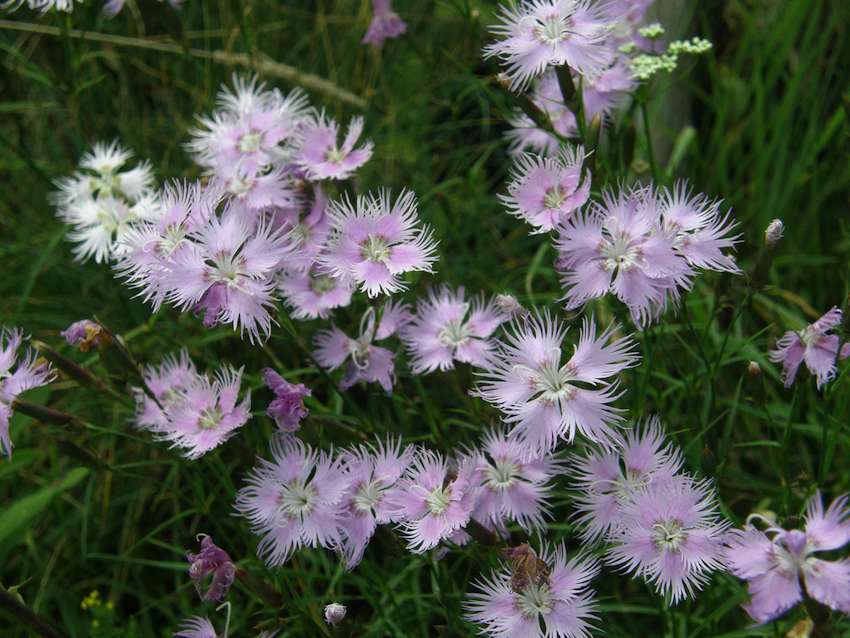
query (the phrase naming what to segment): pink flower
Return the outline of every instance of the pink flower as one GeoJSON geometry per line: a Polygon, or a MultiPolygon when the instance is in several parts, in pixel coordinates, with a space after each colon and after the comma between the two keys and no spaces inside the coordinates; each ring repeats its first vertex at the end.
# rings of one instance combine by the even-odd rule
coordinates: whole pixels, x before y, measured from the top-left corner
{"type": "Polygon", "coordinates": [[[507,208],[509,213],[531,224],[537,233],[549,231],[565,221],[587,202],[590,193],[591,177],[589,173],[582,179],[583,164],[585,155],[582,147],[563,149],[557,158],[542,158],[528,153],[515,158],[507,196],[499,196],[507,208]]]}
{"type": "Polygon", "coordinates": [[[291,311],[294,318],[300,320],[320,318],[327,318],[333,309],[348,306],[351,301],[354,285],[350,279],[332,277],[324,267],[317,265],[305,271],[286,271],[279,274],[277,281],[277,287],[291,311]]]}
{"type": "Polygon", "coordinates": [[[683,465],[682,455],[678,448],[665,441],[660,420],[653,416],[647,422],[628,431],[624,437],[619,439],[613,449],[593,450],[585,456],[573,456],[570,472],[581,493],[576,499],[576,520],[583,528],[581,535],[583,542],[592,543],[606,537],[617,529],[624,520],[624,510],[636,493],[648,487],[656,488],[672,483],[683,465]]]}
{"type": "Polygon", "coordinates": [[[276,228],[283,227],[288,234],[288,239],[292,245],[292,254],[287,256],[281,267],[288,272],[304,272],[314,266],[323,250],[330,231],[331,221],[326,212],[328,198],[319,186],[313,186],[312,201],[309,207],[303,207],[304,199],[300,198],[298,204],[276,210],[272,217],[272,226],[276,228]]]}
{"type": "Polygon", "coordinates": [[[283,435],[274,438],[271,444],[272,461],[261,460],[248,476],[247,485],[237,492],[235,504],[236,511],[250,521],[253,533],[263,536],[258,547],[258,554],[271,567],[279,566],[286,562],[295,550],[302,546],[331,548],[335,549],[341,547],[344,531],[340,524],[343,498],[349,482],[342,460],[332,458],[324,452],[318,452],[291,436],[283,435]]]}
{"type": "Polygon", "coordinates": [[[374,309],[370,307],[363,316],[360,323],[360,336],[356,339],[350,338],[334,325],[329,329],[321,331],[315,337],[316,350],[314,354],[318,364],[329,370],[335,370],[347,362],[346,370],[340,385],[341,390],[346,390],[358,382],[379,383],[386,392],[391,392],[395,377],[394,368],[394,353],[386,348],[373,345],[373,341],[386,339],[394,334],[411,319],[407,305],[387,302],[376,328],[374,309]]]}
{"type": "Polygon", "coordinates": [[[613,51],[605,44],[608,31],[599,4],[594,4],[589,0],[524,0],[518,5],[502,6],[501,23],[490,29],[500,39],[484,48],[484,58],[498,57],[506,67],[511,90],[524,90],[533,79],[552,66],[566,65],[582,76],[595,76],[607,67],[613,59],[613,51]]]}
{"type": "Polygon", "coordinates": [[[385,40],[398,37],[406,31],[407,25],[392,8],[390,0],[372,0],[372,20],[366,33],[361,42],[364,44],[370,44],[381,47],[385,40]]]}
{"type": "Polygon", "coordinates": [[[214,627],[208,618],[199,616],[194,616],[182,622],[177,633],[173,634],[173,638],[217,638],[218,635],[214,627]]]}
{"type": "Polygon", "coordinates": [[[294,384],[287,381],[271,368],[265,368],[262,372],[264,383],[275,393],[276,397],[269,405],[267,409],[267,415],[275,421],[279,429],[286,432],[294,432],[298,430],[301,422],[309,413],[308,409],[304,406],[303,399],[311,395],[311,390],[302,384],[294,384]]]}
{"type": "Polygon", "coordinates": [[[155,401],[139,388],[134,389],[137,406],[135,424],[138,428],[158,431],[168,424],[168,411],[183,399],[186,390],[201,383],[203,377],[198,372],[187,351],[183,348],[178,357],[167,355],[159,366],[146,366],[143,371],[143,376],[147,389],[151,391],[156,399],[155,401]]]}
{"type": "Polygon", "coordinates": [[[630,93],[636,88],[637,84],[625,60],[620,57],[609,67],[593,78],[582,78],[582,104],[586,120],[589,125],[595,117],[599,114],[603,125],[609,122],[614,111],[626,101],[630,93]]]}
{"type": "MultiPolygon", "coordinates": [[[[555,72],[553,70],[543,74],[530,96],[532,103],[539,108],[548,119],[555,131],[563,138],[576,138],[579,134],[576,116],[564,103],[555,72]]],[[[550,132],[541,128],[525,113],[519,111],[508,121],[512,128],[506,135],[510,145],[509,152],[515,156],[530,150],[548,157],[557,157],[562,149],[561,140],[550,132]]]]}
{"type": "Polygon", "coordinates": [[[515,437],[525,446],[529,454],[548,452],[554,448],[559,437],[571,444],[577,431],[595,442],[610,444],[615,436],[610,426],[621,420],[620,411],[610,405],[619,395],[616,385],[608,380],[638,363],[639,357],[634,351],[635,343],[628,336],[612,340],[616,326],[612,325],[597,338],[594,320],[584,319],[577,344],[572,355],[565,363],[561,362],[566,329],[547,313],[530,315],[525,321],[515,321],[505,340],[500,342],[490,367],[479,373],[480,380],[475,394],[496,406],[504,413],[506,422],[513,426],[510,436],[515,437]]]}
{"type": "Polygon", "coordinates": [[[615,193],[604,192],[602,204],[593,203],[589,211],[574,215],[560,226],[556,246],[559,252],[558,265],[566,292],[567,309],[580,308],[587,301],[612,292],[628,307],[636,325],[641,326],[660,316],[669,298],[678,299],[680,289],[689,289],[693,272],[687,261],[675,248],[676,233],[663,227],[658,202],[650,189],[641,187],[615,193]]]}
{"type": "Polygon", "coordinates": [[[19,356],[19,350],[26,338],[20,329],[0,326],[0,453],[5,453],[11,460],[13,444],[9,432],[15,399],[28,390],[46,385],[53,380],[53,370],[49,364],[36,360],[35,352],[27,348],[23,356],[19,356]]]}
{"type": "Polygon", "coordinates": [[[342,453],[350,481],[344,500],[344,513],[340,521],[345,533],[342,547],[348,569],[355,567],[361,560],[364,552],[378,525],[393,522],[392,492],[396,484],[408,468],[414,455],[414,447],[409,445],[402,448],[400,439],[387,438],[385,444],[379,441],[376,446],[360,446],[342,453]]]}
{"type": "Polygon", "coordinates": [[[508,317],[500,309],[494,300],[485,303],[481,297],[474,298],[471,304],[464,299],[464,288],[460,287],[456,292],[446,285],[430,291],[428,297],[419,301],[415,315],[402,332],[402,338],[410,351],[412,371],[416,374],[428,373],[438,369],[443,371],[453,369],[456,361],[482,367],[490,361],[496,342],[491,336],[508,317]]]}
{"type": "Polygon", "coordinates": [[[794,381],[800,364],[804,361],[810,372],[816,376],[818,390],[835,377],[837,360],[846,358],[850,353],[850,344],[846,343],[842,346],[840,336],[829,333],[841,324],[843,317],[842,311],[835,306],[819,319],[799,332],[787,331],[778,341],[775,349],[768,354],[772,362],[781,362],[783,366],[782,378],[786,387],[790,387],[794,381]]]}
{"type": "Polygon", "coordinates": [[[331,203],[328,210],[334,226],[320,261],[336,277],[353,279],[370,297],[398,292],[407,288],[400,276],[407,272],[419,271],[432,272],[432,264],[436,259],[436,244],[428,227],[420,227],[415,194],[405,189],[392,204],[388,190],[358,198],[355,206],[347,199],[331,203]]]}
{"type": "Polygon", "coordinates": [[[607,553],[607,559],[611,565],[642,578],[652,585],[659,594],[669,597],[673,604],[692,596],[707,583],[712,572],[723,568],[722,555],[722,542],[729,524],[719,519],[715,493],[709,481],[678,480],[664,485],[651,484],[635,492],[622,510],[622,519],[609,537],[612,544],[607,553]]]}
{"type": "Polygon", "coordinates": [[[357,149],[355,145],[363,130],[364,120],[360,116],[352,118],[342,146],[338,146],[339,125],[332,119],[322,113],[317,117],[311,119],[301,130],[300,150],[297,156],[297,162],[311,180],[338,179],[346,179],[371,158],[373,151],[373,143],[369,139],[357,149]]]}
{"type": "Polygon", "coordinates": [[[592,620],[597,618],[594,592],[588,585],[599,572],[598,560],[589,556],[578,556],[567,560],[565,545],[559,544],[552,550],[544,545],[539,558],[527,544],[507,551],[506,562],[487,579],[482,579],[475,584],[479,591],[470,594],[464,604],[467,620],[479,624],[481,633],[496,638],[589,638],[592,620]]]}
{"type": "Polygon", "coordinates": [[[440,542],[449,538],[452,533],[463,528],[469,521],[474,505],[476,471],[475,464],[471,459],[462,459],[453,465],[437,452],[421,449],[416,454],[394,492],[394,511],[391,516],[399,522],[399,530],[406,540],[408,549],[415,553],[421,553],[437,546],[440,542]]]}
{"type": "MultiPolygon", "coordinates": [[[[817,558],[817,552],[836,550],[850,542],[850,512],[847,495],[838,497],[825,512],[819,491],[808,501],[804,530],[788,531],[773,524],[767,530],[771,537],[748,523],[742,530],[732,530],[728,536],[725,559],[731,573],[747,581],[751,601],[744,607],[752,618],[761,624],[775,619],[803,600],[802,581],[809,597],[841,613],[850,614],[850,558],[831,561],[817,558]]],[[[752,514],[751,519],[759,517],[752,514]]]]}
{"type": "Polygon", "coordinates": [[[226,552],[215,544],[210,536],[202,535],[200,552],[197,554],[187,553],[187,558],[190,563],[189,574],[198,594],[203,601],[222,601],[226,595],[235,578],[236,572],[236,567],[226,552]],[[207,576],[212,576],[204,592],[203,583],[207,576]]]}
{"type": "Polygon", "coordinates": [[[550,454],[528,457],[526,452],[517,441],[507,437],[503,430],[499,429],[485,434],[481,449],[473,452],[481,482],[475,498],[475,507],[471,517],[489,529],[504,533],[506,521],[514,521],[530,534],[533,529],[545,529],[545,520],[549,515],[547,498],[552,488],[551,480],[564,471],[564,465],[550,454]]]}

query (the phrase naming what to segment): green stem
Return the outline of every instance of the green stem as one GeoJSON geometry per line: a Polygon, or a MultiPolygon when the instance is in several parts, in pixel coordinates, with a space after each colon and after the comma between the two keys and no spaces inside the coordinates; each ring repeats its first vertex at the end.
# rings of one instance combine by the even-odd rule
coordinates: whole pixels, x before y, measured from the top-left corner
{"type": "Polygon", "coordinates": [[[649,122],[648,110],[645,101],[641,100],[640,107],[647,147],[647,152],[653,180],[657,185],[660,181],[654,154],[652,139],[649,122]]]}

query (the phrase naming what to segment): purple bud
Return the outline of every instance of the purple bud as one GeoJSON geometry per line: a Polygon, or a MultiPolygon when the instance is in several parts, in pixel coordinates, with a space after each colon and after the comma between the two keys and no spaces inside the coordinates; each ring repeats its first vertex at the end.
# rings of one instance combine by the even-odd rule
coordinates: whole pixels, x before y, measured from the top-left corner
{"type": "Polygon", "coordinates": [[[326,622],[330,625],[336,625],[339,623],[345,618],[347,610],[344,605],[337,603],[330,603],[324,609],[324,615],[326,622]]]}
{"type": "Polygon", "coordinates": [[[267,409],[267,415],[274,420],[280,429],[287,432],[294,432],[298,430],[301,422],[309,413],[303,402],[303,398],[311,395],[311,390],[302,384],[294,384],[287,381],[272,369],[266,368],[262,372],[265,384],[275,393],[276,397],[269,405],[267,409]]]}
{"type": "Polygon", "coordinates": [[[66,340],[69,345],[78,345],[81,352],[87,352],[92,346],[97,347],[106,341],[106,336],[100,324],[87,319],[83,319],[72,324],[65,330],[60,333],[66,340]]]}
{"type": "Polygon", "coordinates": [[[189,574],[202,601],[220,601],[225,597],[234,580],[236,572],[236,567],[226,552],[214,544],[212,537],[204,535],[201,541],[201,549],[199,554],[186,553],[190,563],[189,574]],[[205,592],[203,590],[204,578],[211,575],[211,578],[205,592]]]}

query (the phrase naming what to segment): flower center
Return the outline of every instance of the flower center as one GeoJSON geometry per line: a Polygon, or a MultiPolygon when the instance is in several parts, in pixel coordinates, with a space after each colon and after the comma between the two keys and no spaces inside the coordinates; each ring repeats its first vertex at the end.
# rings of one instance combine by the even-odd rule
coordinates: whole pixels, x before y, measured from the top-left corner
{"type": "Polygon", "coordinates": [[[278,497],[278,508],[280,513],[285,516],[290,518],[297,517],[303,517],[309,515],[313,508],[316,494],[316,489],[309,485],[306,485],[299,481],[290,484],[281,486],[281,491],[278,497]]]}
{"type": "Polygon", "coordinates": [[[240,138],[238,146],[240,151],[243,153],[252,153],[259,150],[262,139],[262,132],[251,130],[240,138]]]}
{"type": "Polygon", "coordinates": [[[559,352],[552,354],[549,359],[534,369],[519,365],[515,367],[515,371],[526,376],[532,388],[539,393],[539,398],[548,403],[556,403],[562,400],[571,398],[576,389],[570,382],[574,377],[572,368],[567,365],[559,366],[559,352]]]}
{"type": "Polygon", "coordinates": [[[180,224],[172,224],[167,227],[163,233],[157,244],[157,249],[165,255],[169,255],[175,251],[183,242],[186,238],[187,233],[184,227],[180,224]]]}
{"type": "Polygon", "coordinates": [[[319,295],[325,294],[333,290],[337,286],[335,281],[331,276],[321,275],[323,276],[314,277],[311,282],[311,290],[315,293],[319,295]]]}
{"type": "Polygon", "coordinates": [[[376,481],[368,481],[361,484],[357,491],[353,500],[354,506],[357,511],[365,513],[370,512],[380,502],[383,492],[383,487],[376,481]]]}
{"type": "Polygon", "coordinates": [[[374,262],[382,262],[390,256],[390,248],[388,242],[383,236],[370,234],[366,240],[361,246],[361,252],[363,259],[374,262]]]}
{"type": "Polygon", "coordinates": [[[561,189],[560,185],[557,185],[547,191],[544,197],[543,202],[545,208],[553,210],[559,210],[567,198],[567,193],[561,189]]]}
{"type": "Polygon", "coordinates": [[[425,500],[431,514],[436,515],[441,515],[447,510],[451,502],[450,493],[442,487],[438,487],[431,492],[425,500]]]}
{"type": "Polygon", "coordinates": [[[514,485],[519,475],[519,467],[514,463],[507,459],[495,459],[494,464],[488,464],[485,470],[486,480],[486,484],[492,489],[499,491],[506,490],[514,485]]]}
{"type": "Polygon", "coordinates": [[[231,194],[237,197],[241,197],[250,192],[254,185],[254,180],[250,178],[243,178],[239,176],[235,176],[229,181],[228,188],[231,194]]]}
{"type": "Polygon", "coordinates": [[[233,285],[237,283],[242,274],[241,267],[241,259],[236,255],[229,253],[219,253],[214,261],[215,273],[213,280],[231,285],[233,285]]]}
{"type": "Polygon", "coordinates": [[[440,330],[438,334],[438,339],[440,343],[446,346],[455,347],[461,346],[467,342],[471,336],[471,331],[467,323],[460,319],[456,320],[449,320],[440,330]]]}
{"type": "Polygon", "coordinates": [[[335,147],[328,150],[325,155],[326,161],[332,163],[341,163],[346,157],[346,153],[335,147]]]}
{"type": "Polygon", "coordinates": [[[203,430],[211,430],[217,428],[219,425],[223,416],[222,412],[219,407],[205,408],[201,413],[198,420],[198,427],[203,430]]]}
{"type": "Polygon", "coordinates": [[[687,535],[680,522],[676,520],[660,521],[653,526],[653,540],[658,548],[674,551],[678,549],[682,542],[686,539],[687,535]]]}
{"type": "Polygon", "coordinates": [[[559,44],[568,38],[570,34],[569,28],[570,24],[570,20],[556,13],[538,20],[538,24],[535,30],[535,35],[542,44],[553,46],[559,44]]]}
{"type": "Polygon", "coordinates": [[[371,334],[364,336],[357,340],[349,339],[348,348],[354,364],[359,370],[365,370],[369,365],[369,353],[371,345],[371,334]]]}
{"type": "Polygon", "coordinates": [[[522,615],[526,618],[533,618],[540,614],[548,614],[552,611],[553,603],[551,591],[548,582],[544,581],[539,583],[531,583],[517,595],[517,604],[522,615]]]}
{"type": "Polygon", "coordinates": [[[631,241],[629,237],[622,233],[617,233],[609,241],[605,242],[601,248],[601,253],[605,258],[604,265],[607,270],[612,271],[618,269],[630,269],[638,263],[639,256],[639,251],[631,245],[631,241]]]}
{"type": "Polygon", "coordinates": [[[811,324],[804,329],[798,332],[798,334],[804,346],[808,347],[820,336],[818,332],[814,329],[811,324]]]}

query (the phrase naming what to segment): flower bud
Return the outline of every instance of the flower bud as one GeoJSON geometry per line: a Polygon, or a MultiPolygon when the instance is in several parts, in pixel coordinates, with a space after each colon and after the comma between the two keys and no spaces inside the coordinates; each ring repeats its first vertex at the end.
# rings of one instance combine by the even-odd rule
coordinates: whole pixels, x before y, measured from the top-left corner
{"type": "Polygon", "coordinates": [[[768,248],[774,248],[779,241],[783,237],[784,227],[784,223],[779,219],[775,219],[770,222],[765,231],[765,246],[768,248]]]}
{"type": "Polygon", "coordinates": [[[750,361],[747,370],[748,374],[753,377],[758,377],[761,373],[761,369],[759,365],[756,361],[750,361]]]}
{"type": "Polygon", "coordinates": [[[347,610],[344,605],[337,603],[332,603],[325,606],[324,611],[324,618],[328,624],[334,626],[341,622],[345,617],[347,610]]]}

